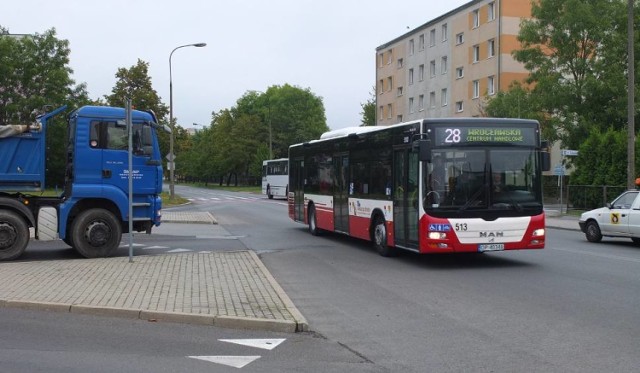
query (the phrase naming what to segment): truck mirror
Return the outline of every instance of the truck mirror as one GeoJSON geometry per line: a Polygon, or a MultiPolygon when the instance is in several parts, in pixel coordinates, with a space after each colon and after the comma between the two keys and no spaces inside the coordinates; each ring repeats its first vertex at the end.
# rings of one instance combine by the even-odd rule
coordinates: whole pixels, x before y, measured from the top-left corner
{"type": "Polygon", "coordinates": [[[153,154],[153,146],[143,146],[142,151],[143,149],[143,155],[151,157],[153,154]]]}
{"type": "Polygon", "coordinates": [[[150,146],[152,146],[152,132],[150,127],[148,126],[144,126],[143,129],[142,145],[145,147],[150,146]]]}

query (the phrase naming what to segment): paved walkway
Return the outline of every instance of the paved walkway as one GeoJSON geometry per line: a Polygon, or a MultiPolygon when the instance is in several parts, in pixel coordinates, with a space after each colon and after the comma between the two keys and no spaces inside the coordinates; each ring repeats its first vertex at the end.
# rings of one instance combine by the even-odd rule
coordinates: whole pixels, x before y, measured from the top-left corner
{"type": "MultiPolygon", "coordinates": [[[[125,257],[97,259],[58,260],[23,262],[0,262],[0,307],[8,307],[134,318],[146,320],[190,323],[225,327],[289,332],[308,331],[307,322],[253,251],[244,250],[231,252],[189,253],[134,257],[132,263],[125,257]]],[[[200,212],[179,212],[163,211],[164,225],[157,230],[183,231],[210,227],[217,222],[211,214],[200,212]],[[171,223],[190,223],[191,229],[184,225],[171,223]]],[[[547,211],[547,228],[579,230],[578,218],[547,211]]]]}

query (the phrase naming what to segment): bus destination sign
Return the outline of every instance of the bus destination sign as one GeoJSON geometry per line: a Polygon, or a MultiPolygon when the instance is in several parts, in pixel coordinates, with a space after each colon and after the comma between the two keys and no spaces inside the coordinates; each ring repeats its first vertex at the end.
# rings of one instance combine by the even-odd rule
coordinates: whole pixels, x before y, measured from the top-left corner
{"type": "Polygon", "coordinates": [[[453,126],[449,127],[435,127],[435,146],[450,146],[469,143],[487,143],[498,144],[521,145],[535,145],[536,141],[535,128],[519,127],[478,127],[453,126]]]}

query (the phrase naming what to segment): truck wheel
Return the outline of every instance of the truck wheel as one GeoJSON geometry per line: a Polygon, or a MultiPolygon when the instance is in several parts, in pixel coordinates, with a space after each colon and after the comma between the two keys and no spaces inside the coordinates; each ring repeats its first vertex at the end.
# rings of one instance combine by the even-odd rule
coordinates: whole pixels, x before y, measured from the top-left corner
{"type": "Polygon", "coordinates": [[[373,220],[372,239],[374,247],[381,256],[388,257],[396,256],[398,251],[389,247],[387,243],[387,239],[386,224],[384,219],[380,215],[376,215],[373,220]]]}
{"type": "Polygon", "coordinates": [[[586,226],[586,230],[585,235],[588,241],[591,242],[600,242],[602,238],[601,230],[600,229],[598,225],[595,221],[589,221],[586,226]]]}
{"type": "Polygon", "coordinates": [[[120,223],[111,212],[103,209],[91,209],[83,212],[77,216],[73,223],[71,231],[71,241],[75,249],[83,256],[87,258],[108,257],[113,255],[117,249],[121,241],[122,229],[120,223]]]}
{"type": "Polygon", "coordinates": [[[269,199],[273,199],[273,195],[271,193],[271,189],[269,185],[267,187],[267,195],[269,199]]]}
{"type": "Polygon", "coordinates": [[[0,210],[0,260],[12,260],[17,258],[22,255],[26,248],[30,238],[30,234],[28,226],[24,220],[19,215],[12,211],[0,210]]]}

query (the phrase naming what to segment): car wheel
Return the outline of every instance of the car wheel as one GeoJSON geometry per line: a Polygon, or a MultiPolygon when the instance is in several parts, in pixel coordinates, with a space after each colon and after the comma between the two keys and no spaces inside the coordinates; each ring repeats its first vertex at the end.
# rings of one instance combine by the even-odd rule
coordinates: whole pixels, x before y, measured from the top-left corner
{"type": "Polygon", "coordinates": [[[587,222],[585,235],[588,241],[591,242],[600,242],[602,238],[601,230],[600,229],[596,221],[590,221],[588,222],[587,222]]]}
{"type": "Polygon", "coordinates": [[[632,237],[631,239],[634,244],[639,245],[640,245],[640,238],[636,237],[632,237]]]}

